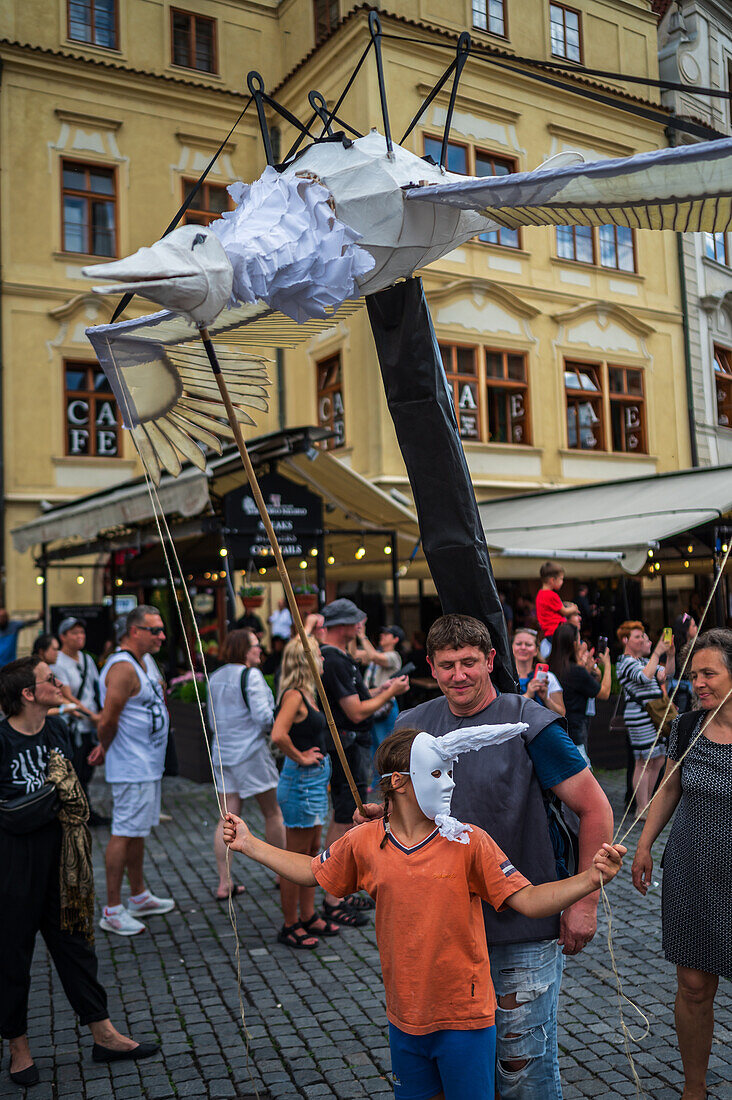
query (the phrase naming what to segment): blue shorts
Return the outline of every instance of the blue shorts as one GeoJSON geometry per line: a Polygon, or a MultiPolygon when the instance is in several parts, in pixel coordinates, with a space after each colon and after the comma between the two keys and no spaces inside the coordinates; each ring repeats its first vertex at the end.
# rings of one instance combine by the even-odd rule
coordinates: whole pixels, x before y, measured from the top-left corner
{"type": "Polygon", "coordinates": [[[327,823],[329,814],[328,785],[331,775],[331,759],[327,754],[320,763],[307,766],[299,765],[289,758],[285,760],[277,787],[277,799],[282,811],[284,822],[287,828],[310,828],[327,823]]]}
{"type": "Polygon", "coordinates": [[[389,1033],[395,1100],[429,1100],[443,1092],[446,1100],[494,1100],[495,1085],[496,1031],[494,1026],[473,1030],[441,1030],[418,1036],[404,1033],[389,1022],[389,1033]]]}

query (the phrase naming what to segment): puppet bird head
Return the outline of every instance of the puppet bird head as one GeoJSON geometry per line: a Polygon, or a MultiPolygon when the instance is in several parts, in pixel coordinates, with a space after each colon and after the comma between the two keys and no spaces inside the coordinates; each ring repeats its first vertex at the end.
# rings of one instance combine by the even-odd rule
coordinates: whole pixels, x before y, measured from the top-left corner
{"type": "Polygon", "coordinates": [[[222,245],[214,234],[201,226],[187,225],[174,230],[151,247],[144,247],[125,259],[83,268],[83,275],[94,278],[102,277],[114,280],[116,285],[93,288],[95,292],[104,294],[132,292],[148,299],[170,310],[187,315],[195,324],[207,326],[219,314],[231,296],[233,273],[231,264],[222,245]]]}

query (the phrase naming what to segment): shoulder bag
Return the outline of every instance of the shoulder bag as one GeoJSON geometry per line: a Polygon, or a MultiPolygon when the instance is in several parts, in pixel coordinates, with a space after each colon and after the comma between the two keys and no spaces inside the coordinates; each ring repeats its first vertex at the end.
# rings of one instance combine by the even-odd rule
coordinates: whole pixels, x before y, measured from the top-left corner
{"type": "Polygon", "coordinates": [[[42,787],[35,791],[27,793],[12,799],[0,800],[0,828],[9,833],[16,835],[22,835],[36,830],[56,819],[60,805],[57,789],[53,783],[47,781],[42,787]]]}

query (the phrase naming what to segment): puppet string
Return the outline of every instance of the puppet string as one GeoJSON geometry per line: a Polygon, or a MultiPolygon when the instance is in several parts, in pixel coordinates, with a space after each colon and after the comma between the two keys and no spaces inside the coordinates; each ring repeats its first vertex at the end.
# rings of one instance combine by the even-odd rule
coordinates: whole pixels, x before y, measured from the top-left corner
{"type": "MultiPolygon", "coordinates": [[[[173,593],[175,589],[173,574],[161,527],[161,520],[174,559],[196,638],[197,650],[200,656],[208,695],[210,698],[210,685],[202,643],[190,597],[170,529],[156,489],[152,483],[144,459],[141,454],[147,487],[173,593]]],[[[259,1100],[259,1093],[250,1067],[250,1040],[242,994],[242,974],[240,945],[236,912],[233,902],[233,882],[230,865],[230,850],[226,848],[225,856],[228,890],[228,914],[234,935],[238,1002],[244,1032],[247,1072],[256,1096],[259,1100]]],[[[214,781],[216,776],[210,745],[205,734],[205,724],[200,696],[198,692],[193,659],[179,602],[176,597],[177,611],[192,673],[202,732],[214,781]]],[[[219,748],[222,790],[219,802],[219,814],[223,821],[227,795],[223,775],[223,766],[219,748]]],[[[215,711],[211,706],[213,737],[219,749],[218,732],[215,711]]]]}
{"type": "MultiPolygon", "coordinates": [[[[190,669],[192,676],[202,735],[205,744],[215,788],[216,774],[211,749],[206,732],[204,715],[196,677],[194,660],[179,601],[177,597],[173,572],[162,528],[164,527],[175,562],[180,580],[180,584],[188,609],[200,657],[208,694],[210,698],[210,685],[203,647],[192,604],[170,529],[144,455],[138,447],[133,435],[133,441],[142,465],[147,490],[166,566],[190,669]]],[[[236,912],[233,900],[233,882],[230,862],[231,854],[227,846],[225,853],[225,862],[228,890],[228,915],[234,936],[238,1002],[244,1035],[247,1072],[257,1100],[260,1096],[251,1070],[250,1039],[242,993],[242,974],[240,945],[236,912]]],[[[216,716],[211,706],[213,734],[219,757],[221,789],[221,799],[217,797],[219,816],[223,820],[227,794],[224,778],[216,716]]],[[[124,397],[128,422],[133,423],[126,396],[124,397]]]]}

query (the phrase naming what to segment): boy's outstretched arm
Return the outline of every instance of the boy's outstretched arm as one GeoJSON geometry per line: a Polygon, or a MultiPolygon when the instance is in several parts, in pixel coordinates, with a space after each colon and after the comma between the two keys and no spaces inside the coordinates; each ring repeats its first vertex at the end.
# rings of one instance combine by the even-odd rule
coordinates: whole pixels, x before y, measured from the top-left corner
{"type": "Polygon", "coordinates": [[[318,883],[311,869],[311,857],[304,854],[287,851],[273,846],[253,836],[243,820],[231,813],[226,813],[223,825],[223,836],[225,844],[232,850],[244,854],[293,882],[303,886],[314,886],[318,883]]]}
{"type": "Polygon", "coordinates": [[[506,899],[506,904],[526,916],[533,918],[545,917],[560,912],[577,901],[598,889],[603,882],[607,883],[615,877],[622,865],[622,858],[628,849],[622,845],[612,845],[605,843],[599,851],[595,854],[592,865],[588,870],[566,879],[544,884],[527,886],[506,899]]]}

